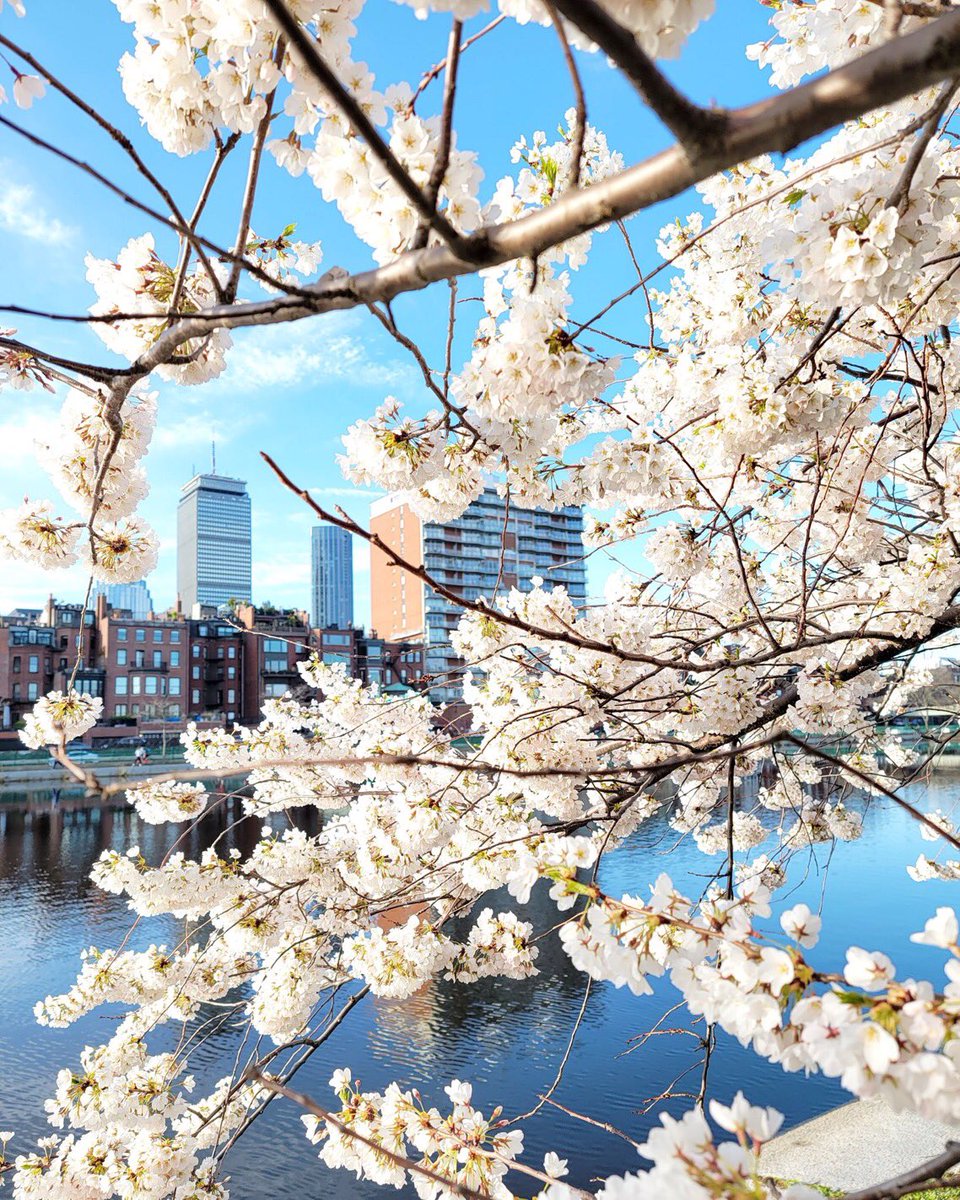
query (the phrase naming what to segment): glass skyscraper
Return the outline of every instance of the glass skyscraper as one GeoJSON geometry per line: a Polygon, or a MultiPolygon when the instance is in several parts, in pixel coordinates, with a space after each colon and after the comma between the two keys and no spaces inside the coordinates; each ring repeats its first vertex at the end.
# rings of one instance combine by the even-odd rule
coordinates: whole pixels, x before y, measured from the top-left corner
{"type": "Polygon", "coordinates": [[[222,605],[233,599],[250,602],[252,597],[251,526],[251,505],[244,481],[213,474],[198,474],[184,485],[178,507],[177,579],[179,599],[185,612],[190,613],[196,604],[222,605]]]}
{"type": "Polygon", "coordinates": [[[323,524],[313,528],[311,549],[312,615],[314,627],[348,629],[353,628],[353,578],[352,537],[350,533],[333,525],[323,524]]]}
{"type": "Polygon", "coordinates": [[[130,610],[136,619],[146,619],[153,610],[153,599],[145,581],[141,580],[132,583],[112,584],[97,582],[94,586],[90,601],[95,601],[100,594],[104,594],[109,609],[119,609],[130,610]]]}

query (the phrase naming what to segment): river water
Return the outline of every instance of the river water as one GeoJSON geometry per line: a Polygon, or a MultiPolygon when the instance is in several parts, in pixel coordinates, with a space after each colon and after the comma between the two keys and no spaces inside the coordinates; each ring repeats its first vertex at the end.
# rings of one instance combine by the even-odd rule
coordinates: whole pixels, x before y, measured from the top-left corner
{"type": "MultiPolygon", "coordinates": [[[[106,1038],[111,1015],[93,1014],[65,1031],[36,1026],[31,1012],[37,999],[67,990],[76,975],[80,948],[118,946],[132,920],[122,900],[99,892],[86,877],[102,849],[138,844],[149,861],[157,863],[179,830],[144,825],[129,809],[65,811],[41,799],[27,808],[0,800],[0,934],[4,950],[0,990],[0,1128],[17,1130],[13,1152],[27,1151],[47,1131],[42,1107],[59,1067],[75,1064],[82,1046],[106,1038]]],[[[539,976],[522,982],[486,980],[466,987],[437,982],[403,1003],[366,997],[297,1077],[297,1086],[327,1105],[333,1098],[326,1084],[333,1068],[348,1064],[366,1088],[381,1089],[394,1080],[445,1110],[442,1086],[455,1077],[474,1083],[474,1103],[486,1111],[501,1103],[508,1117],[528,1111],[552,1081],[584,999],[584,978],[572,970],[553,935],[540,941],[539,976]]],[[[921,839],[912,817],[885,799],[866,806],[862,839],[795,855],[785,893],[824,911],[824,936],[809,956],[816,967],[842,969],[843,949],[852,943],[890,953],[901,975],[942,981],[943,953],[908,941],[940,904],[957,905],[956,884],[911,882],[904,867],[938,848],[921,839]]],[[[640,1141],[663,1110],[677,1112],[691,1103],[681,1098],[643,1114],[646,1103],[687,1068],[693,1068],[677,1087],[698,1090],[700,1046],[688,1033],[664,1034],[636,1043],[677,999],[662,980],[652,996],[640,998],[607,985],[594,986],[555,1099],[569,1109],[612,1124],[640,1141]]],[[[254,1124],[228,1159],[233,1200],[338,1200],[383,1196],[383,1190],[321,1165],[302,1133],[299,1109],[281,1100],[254,1124]]],[[[753,1102],[776,1105],[791,1125],[849,1099],[835,1081],[785,1074],[721,1036],[710,1068],[708,1094],[726,1100],[741,1087],[753,1102]]],[[[664,817],[652,819],[603,864],[600,881],[611,892],[642,894],[662,870],[689,894],[699,895],[718,863],[672,833],[664,817]]],[[[548,1148],[571,1160],[571,1182],[587,1187],[599,1176],[639,1169],[643,1163],[628,1142],[546,1105],[526,1126],[524,1161],[539,1167],[548,1148]]],[[[917,806],[951,812],[960,803],[960,773],[943,772],[904,790],[917,806]]],[[[237,1034],[225,1029],[204,1045],[197,1073],[227,1074],[224,1060],[235,1048],[237,1034]]],[[[556,913],[541,884],[524,913],[540,931],[555,925],[556,913]]],[[[130,945],[176,941],[172,920],[143,921],[130,945]]],[[[184,849],[195,855],[223,830],[211,819],[189,835],[184,849]]],[[[246,851],[258,833],[259,821],[229,831],[226,843],[246,851]]],[[[685,1024],[682,1011],[664,1020],[665,1029],[685,1024]]]]}

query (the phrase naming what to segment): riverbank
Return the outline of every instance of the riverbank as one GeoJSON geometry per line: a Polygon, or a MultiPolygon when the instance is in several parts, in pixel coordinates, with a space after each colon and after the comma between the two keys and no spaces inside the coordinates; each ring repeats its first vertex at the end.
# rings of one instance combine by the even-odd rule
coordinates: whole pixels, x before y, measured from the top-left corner
{"type": "Polygon", "coordinates": [[[864,1189],[896,1177],[941,1153],[948,1141],[960,1139],[960,1128],[926,1120],[908,1112],[895,1113],[881,1098],[851,1102],[796,1126],[774,1139],[763,1148],[760,1163],[762,1173],[778,1179],[801,1181],[842,1192],[864,1189]]]}
{"type": "MultiPolygon", "coordinates": [[[[7,794],[45,789],[78,787],[78,781],[63,768],[48,760],[34,761],[22,763],[0,763],[0,804],[7,794]]],[[[145,764],[136,764],[126,758],[105,758],[92,762],[79,763],[84,769],[89,769],[100,781],[137,780],[189,768],[182,757],[167,758],[155,757],[145,764]]]]}

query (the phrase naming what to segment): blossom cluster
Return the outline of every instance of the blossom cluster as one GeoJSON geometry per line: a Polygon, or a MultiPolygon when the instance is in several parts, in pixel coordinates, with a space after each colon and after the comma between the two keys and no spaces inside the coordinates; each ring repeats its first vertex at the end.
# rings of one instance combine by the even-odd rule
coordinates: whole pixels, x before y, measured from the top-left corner
{"type": "Polygon", "coordinates": [[[71,518],[58,516],[51,501],[25,499],[20,506],[0,512],[0,554],[48,569],[66,567],[81,561],[95,578],[110,582],[129,582],[143,578],[157,565],[158,541],[152,528],[133,512],[148,490],[148,482],[140,463],[149,445],[156,419],[156,398],[154,393],[134,392],[117,405],[106,389],[76,387],[67,392],[61,411],[61,420],[49,441],[37,445],[38,457],[64,500],[80,514],[71,518]]]}

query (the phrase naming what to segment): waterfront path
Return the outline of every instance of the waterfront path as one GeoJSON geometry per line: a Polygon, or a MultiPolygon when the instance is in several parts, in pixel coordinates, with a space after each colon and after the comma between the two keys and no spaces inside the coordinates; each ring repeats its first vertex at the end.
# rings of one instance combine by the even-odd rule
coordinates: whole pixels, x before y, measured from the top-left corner
{"type": "MultiPolygon", "coordinates": [[[[84,786],[70,776],[65,769],[47,760],[22,763],[0,763],[0,804],[5,794],[59,787],[64,788],[75,788],[84,786]]],[[[154,776],[190,769],[182,757],[174,758],[152,757],[147,764],[134,764],[131,757],[116,757],[100,759],[92,762],[80,761],[79,766],[89,768],[101,781],[140,780],[154,776]]]]}
{"type": "Polygon", "coordinates": [[[866,1188],[897,1176],[940,1153],[947,1141],[960,1139],[960,1129],[925,1120],[909,1112],[895,1113],[880,1098],[849,1103],[795,1127],[776,1138],[763,1148],[760,1163],[762,1173],[779,1179],[806,1182],[844,1191],[866,1188]]]}

